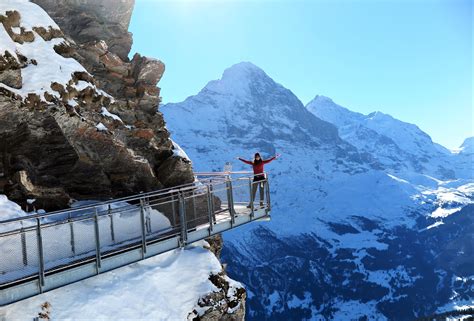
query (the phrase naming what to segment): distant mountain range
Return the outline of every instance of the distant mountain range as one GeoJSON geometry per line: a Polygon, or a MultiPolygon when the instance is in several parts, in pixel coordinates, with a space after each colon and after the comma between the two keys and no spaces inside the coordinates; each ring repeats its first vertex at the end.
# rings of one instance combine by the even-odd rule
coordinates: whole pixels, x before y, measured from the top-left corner
{"type": "Polygon", "coordinates": [[[197,94],[180,103],[167,104],[160,108],[174,139],[191,158],[195,171],[221,170],[226,162],[232,162],[234,170],[249,169],[247,165],[235,160],[235,155],[250,159],[257,150],[267,157],[279,152],[283,157],[265,166],[270,176],[273,206],[271,222],[264,222],[225,234],[223,258],[228,264],[229,275],[245,284],[248,292],[247,315],[248,320],[311,320],[326,319],[407,320],[451,309],[456,304],[474,304],[474,235],[473,206],[474,183],[472,166],[473,138],[466,140],[459,152],[454,153],[436,143],[415,125],[405,123],[379,112],[363,115],[341,107],[327,97],[317,96],[305,107],[293,93],[274,81],[262,69],[244,61],[225,70],[221,79],[211,81],[197,94]]]}
{"type": "MultiPolygon", "coordinates": [[[[351,111],[335,103],[329,98],[322,96],[316,96],[306,107],[316,116],[336,126],[341,138],[355,146],[360,150],[371,154],[388,169],[398,173],[414,171],[442,179],[450,179],[473,176],[473,166],[466,166],[464,159],[470,147],[465,148],[461,147],[461,153],[454,153],[442,146],[433,142],[429,136],[415,125],[403,122],[381,112],[375,112],[365,115],[351,111]]],[[[464,146],[472,146],[473,137],[466,139],[464,146]]]]}

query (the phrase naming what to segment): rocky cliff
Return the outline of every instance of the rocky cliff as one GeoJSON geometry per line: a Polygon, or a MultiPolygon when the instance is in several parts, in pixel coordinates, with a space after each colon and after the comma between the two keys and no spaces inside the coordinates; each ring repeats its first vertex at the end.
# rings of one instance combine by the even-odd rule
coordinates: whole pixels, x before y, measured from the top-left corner
{"type": "MultiPolygon", "coordinates": [[[[190,182],[194,180],[190,161],[177,152],[165,126],[163,116],[156,108],[161,101],[158,84],[166,68],[161,61],[135,54],[130,61],[128,56],[132,43],[132,36],[128,28],[134,4],[134,0],[33,0],[34,4],[25,0],[3,0],[0,4],[0,194],[5,193],[8,198],[25,207],[28,199],[35,199],[35,207],[50,210],[66,207],[71,201],[83,199],[108,199],[190,182]]],[[[196,308],[189,312],[188,320],[243,320],[245,313],[245,290],[240,284],[228,278],[223,269],[208,272],[214,290],[202,297],[196,296],[196,308]]],[[[223,239],[217,237],[208,240],[212,252],[219,257],[223,239]]],[[[189,277],[197,277],[193,270],[189,277]]]]}
{"type": "Polygon", "coordinates": [[[128,57],[132,42],[131,34],[127,31],[134,1],[113,1],[113,6],[106,5],[111,1],[73,0],[59,1],[39,0],[35,2],[48,12],[31,14],[34,4],[24,1],[7,1],[0,4],[0,33],[2,46],[0,54],[0,152],[5,181],[4,192],[11,199],[21,204],[28,198],[37,200],[37,207],[48,209],[64,208],[72,199],[106,199],[185,183],[193,180],[191,164],[174,153],[172,144],[161,113],[155,110],[160,101],[160,89],[156,86],[166,68],[161,61],[136,54],[131,61],[128,57]]]}

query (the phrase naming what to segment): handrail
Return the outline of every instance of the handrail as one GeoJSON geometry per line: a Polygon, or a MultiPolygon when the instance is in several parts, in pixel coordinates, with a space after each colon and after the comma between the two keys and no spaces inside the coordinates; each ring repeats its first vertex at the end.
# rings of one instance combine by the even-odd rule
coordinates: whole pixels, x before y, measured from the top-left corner
{"type": "Polygon", "coordinates": [[[0,251],[5,254],[5,259],[0,261],[0,306],[82,279],[84,275],[91,276],[165,252],[208,237],[246,223],[268,216],[270,212],[270,195],[268,177],[260,187],[265,193],[265,205],[254,209],[253,195],[259,182],[254,182],[253,175],[242,177],[232,177],[232,175],[250,174],[247,172],[212,172],[210,173],[197,173],[196,178],[200,176],[212,176],[208,181],[204,179],[174,187],[93,204],[87,206],[6,220],[0,223],[7,224],[26,221],[21,227],[15,225],[0,234],[0,251]],[[123,202],[123,206],[112,208],[110,204],[123,202]],[[70,215],[78,211],[89,211],[83,215],[70,215]],[[55,215],[60,216],[56,219],[41,220],[55,215]],[[251,204],[250,209],[242,205],[248,202],[251,204]],[[73,276],[81,266],[85,268],[73,276]],[[131,204],[126,201],[140,200],[131,204]],[[224,179],[213,179],[221,175],[224,179]]]}
{"type": "MultiPolygon", "coordinates": [[[[195,180],[194,182],[188,183],[153,191],[133,195],[115,199],[99,202],[92,204],[54,211],[45,213],[38,213],[21,217],[18,217],[0,221],[0,225],[28,220],[32,219],[43,218],[57,215],[70,213],[92,209],[102,206],[122,202],[138,200],[144,197],[155,197],[178,192],[179,191],[191,190],[200,182],[195,180]]],[[[237,174],[248,174],[252,172],[242,171],[240,172],[211,172],[195,173],[195,177],[201,176],[219,176],[237,174]]]]}
{"type": "Polygon", "coordinates": [[[250,171],[230,171],[232,172],[226,171],[222,171],[224,172],[195,172],[195,176],[222,176],[236,174],[254,174],[250,171]]]}

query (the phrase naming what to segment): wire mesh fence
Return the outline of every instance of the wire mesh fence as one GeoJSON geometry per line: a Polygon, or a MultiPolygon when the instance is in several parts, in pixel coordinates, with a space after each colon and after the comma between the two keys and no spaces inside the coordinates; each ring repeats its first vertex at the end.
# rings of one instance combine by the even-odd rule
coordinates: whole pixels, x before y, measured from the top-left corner
{"type": "MultiPolygon", "coordinates": [[[[132,247],[141,246],[144,252],[148,243],[156,242],[164,239],[179,236],[182,244],[186,244],[188,232],[205,228],[212,230],[213,225],[226,220],[234,221],[235,215],[243,214],[242,208],[251,202],[253,181],[252,176],[208,173],[197,177],[196,182],[178,187],[97,204],[93,204],[61,211],[8,220],[0,222],[0,287],[32,277],[38,278],[41,282],[46,274],[73,265],[79,265],[85,262],[96,261],[98,272],[102,256],[125,250],[132,247]]],[[[265,200],[269,204],[269,193],[264,192],[265,200]]]]}

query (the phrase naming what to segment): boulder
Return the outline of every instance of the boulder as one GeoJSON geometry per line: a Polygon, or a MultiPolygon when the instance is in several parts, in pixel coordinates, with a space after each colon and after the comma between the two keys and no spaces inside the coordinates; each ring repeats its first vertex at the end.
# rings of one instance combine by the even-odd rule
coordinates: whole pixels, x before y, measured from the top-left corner
{"type": "Polygon", "coordinates": [[[21,70],[19,69],[9,69],[1,71],[0,76],[0,82],[4,84],[13,88],[20,89],[22,86],[22,81],[21,70]]]}

